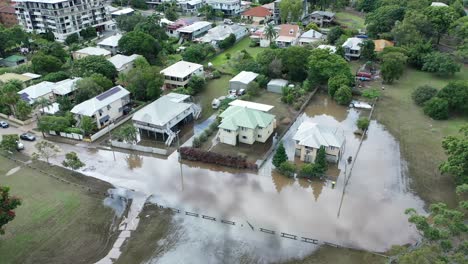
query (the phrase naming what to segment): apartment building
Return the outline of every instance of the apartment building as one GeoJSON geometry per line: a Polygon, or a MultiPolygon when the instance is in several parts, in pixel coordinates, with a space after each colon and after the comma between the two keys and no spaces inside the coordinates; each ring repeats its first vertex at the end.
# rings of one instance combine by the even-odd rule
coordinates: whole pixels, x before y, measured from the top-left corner
{"type": "Polygon", "coordinates": [[[28,32],[33,32],[42,33],[49,29],[53,32],[57,41],[64,41],[66,37],[74,33],[78,33],[83,29],[91,26],[96,28],[96,30],[101,31],[105,30],[105,25],[111,18],[104,5],[106,1],[100,0],[16,0],[16,14],[20,25],[28,32]]]}

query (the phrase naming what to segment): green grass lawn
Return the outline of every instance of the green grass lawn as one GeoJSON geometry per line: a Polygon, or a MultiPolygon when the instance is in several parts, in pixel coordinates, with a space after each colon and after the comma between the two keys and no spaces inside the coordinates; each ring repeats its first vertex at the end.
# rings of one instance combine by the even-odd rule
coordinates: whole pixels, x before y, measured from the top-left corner
{"type": "Polygon", "coordinates": [[[250,37],[246,37],[240,41],[230,48],[217,55],[217,56],[210,60],[209,61],[216,67],[226,72],[232,72],[232,70],[228,63],[229,60],[226,58],[226,54],[228,53],[232,55],[245,49],[251,56],[255,58],[257,54],[264,50],[264,48],[258,47],[249,47],[250,41],[250,37]]]}
{"type": "Polygon", "coordinates": [[[343,25],[351,29],[355,29],[357,30],[361,29],[365,29],[365,23],[364,25],[365,20],[364,18],[354,14],[344,11],[336,13],[336,21],[342,25],[343,25]]]}
{"type": "Polygon", "coordinates": [[[202,113],[199,120],[203,121],[210,116],[215,112],[211,105],[212,100],[221,96],[226,96],[228,92],[229,80],[233,77],[230,75],[222,75],[221,78],[217,79],[208,80],[205,87],[205,91],[201,95],[197,96],[197,100],[198,100],[202,108],[202,113]]]}
{"type": "MultiPolygon", "coordinates": [[[[9,176],[5,176],[9,170],[20,165],[0,156],[0,184],[9,186],[12,194],[22,199],[22,205],[16,209],[16,218],[6,226],[6,234],[0,237],[0,263],[92,263],[106,255],[110,245],[110,228],[114,215],[112,210],[103,206],[103,197],[90,194],[83,189],[64,183],[26,167],[21,167],[19,171],[9,176]]],[[[53,173],[57,175],[57,168],[53,173]]],[[[66,173],[66,169],[61,172],[66,173]]]]}
{"type": "MultiPolygon", "coordinates": [[[[440,121],[433,120],[424,114],[421,107],[417,106],[411,99],[411,94],[413,90],[422,85],[429,85],[441,89],[451,80],[468,80],[468,70],[465,66],[461,72],[456,74],[453,78],[441,78],[428,73],[408,68],[405,72],[403,77],[392,85],[386,85],[381,98],[376,106],[376,119],[383,123],[400,142],[400,149],[409,163],[408,167],[412,183],[411,187],[426,201],[431,202],[440,201],[449,203],[453,205],[455,202],[454,185],[450,176],[439,175],[438,167],[441,162],[446,159],[441,143],[443,137],[456,134],[462,125],[468,122],[468,117],[452,117],[448,120],[440,121]]],[[[377,89],[381,87],[380,82],[375,85],[377,89]]]]}

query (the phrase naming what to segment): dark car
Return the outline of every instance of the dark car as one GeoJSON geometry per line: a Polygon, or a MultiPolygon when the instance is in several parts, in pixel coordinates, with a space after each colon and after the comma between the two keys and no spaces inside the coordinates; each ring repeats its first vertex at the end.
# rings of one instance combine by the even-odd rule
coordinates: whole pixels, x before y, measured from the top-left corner
{"type": "Polygon", "coordinates": [[[8,123],[4,121],[0,121],[0,127],[4,128],[8,128],[9,126],[9,124],[8,123]]]}
{"type": "Polygon", "coordinates": [[[20,138],[23,140],[31,141],[35,141],[36,137],[33,135],[29,133],[24,133],[20,135],[20,138]]]}

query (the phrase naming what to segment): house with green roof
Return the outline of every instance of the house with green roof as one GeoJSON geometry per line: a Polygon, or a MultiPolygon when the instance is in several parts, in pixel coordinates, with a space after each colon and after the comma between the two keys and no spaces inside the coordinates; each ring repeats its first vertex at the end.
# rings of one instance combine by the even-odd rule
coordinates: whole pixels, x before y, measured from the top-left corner
{"type": "Polygon", "coordinates": [[[224,111],[220,116],[222,120],[219,126],[219,135],[218,135],[220,142],[235,146],[238,142],[248,144],[252,144],[257,141],[264,143],[271,135],[276,127],[276,121],[275,116],[266,112],[256,109],[251,108],[244,106],[232,105],[224,111]]]}
{"type": "Polygon", "coordinates": [[[26,57],[18,55],[12,55],[8,57],[1,60],[0,63],[2,65],[8,67],[14,67],[24,63],[28,61],[27,60],[26,57]]]}

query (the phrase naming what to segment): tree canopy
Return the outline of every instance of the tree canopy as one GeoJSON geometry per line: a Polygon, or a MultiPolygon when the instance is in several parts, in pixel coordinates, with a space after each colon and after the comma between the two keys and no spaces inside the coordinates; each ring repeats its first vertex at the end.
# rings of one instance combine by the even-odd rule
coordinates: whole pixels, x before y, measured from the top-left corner
{"type": "Polygon", "coordinates": [[[155,64],[157,62],[158,54],[162,49],[160,44],[155,38],[148,34],[141,31],[133,31],[126,34],[120,39],[118,43],[120,51],[126,55],[139,54],[145,57],[151,64],[155,64]]]}
{"type": "Polygon", "coordinates": [[[17,207],[21,205],[21,201],[18,197],[12,196],[9,194],[10,188],[5,186],[0,186],[0,235],[6,234],[5,233],[5,225],[12,221],[15,217],[16,215],[14,211],[17,207]]]}
{"type": "Polygon", "coordinates": [[[309,68],[308,80],[312,85],[317,84],[323,84],[327,83],[329,78],[333,76],[338,75],[350,76],[352,78],[351,70],[347,62],[343,58],[338,55],[332,53],[328,50],[324,49],[313,49],[311,53],[308,64],[309,68]]]}
{"type": "Polygon", "coordinates": [[[117,71],[114,65],[103,56],[87,56],[83,58],[75,61],[73,68],[75,74],[81,77],[86,77],[90,76],[95,73],[101,74],[106,77],[112,80],[117,76],[117,71]]]}

